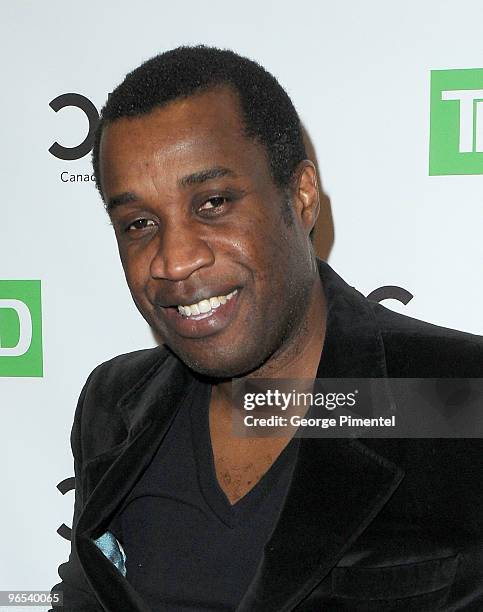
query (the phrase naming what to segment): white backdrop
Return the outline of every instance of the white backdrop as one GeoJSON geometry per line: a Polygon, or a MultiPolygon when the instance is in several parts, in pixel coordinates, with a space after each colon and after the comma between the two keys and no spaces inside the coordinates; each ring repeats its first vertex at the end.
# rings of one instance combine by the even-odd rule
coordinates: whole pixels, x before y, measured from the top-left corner
{"type": "Polygon", "coordinates": [[[90,155],[76,161],[60,161],[47,150],[55,142],[75,147],[87,133],[85,113],[73,107],[54,113],[48,102],[63,93],[81,93],[100,108],[108,92],[134,67],[154,54],[181,44],[207,43],[230,48],[255,59],[276,75],[293,99],[316,150],[323,183],[331,202],[336,237],[329,261],[342,276],[366,295],[380,286],[397,285],[415,296],[406,306],[392,299],[384,303],[393,309],[442,325],[481,334],[482,291],[481,286],[481,214],[483,175],[429,176],[430,70],[483,67],[482,0],[411,0],[406,2],[309,0],[301,5],[286,0],[200,3],[195,0],[175,3],[84,0],[80,2],[19,0],[3,5],[1,30],[2,58],[2,206],[0,252],[0,279],[41,279],[42,287],[44,377],[0,377],[3,442],[0,449],[2,496],[0,515],[0,589],[48,589],[58,581],[57,566],[67,558],[70,543],[55,532],[63,522],[70,526],[74,493],[60,494],[55,485],[73,474],[69,437],[76,400],[84,380],[95,365],[117,354],[154,345],[151,333],[133,305],[118,260],[114,236],[92,182],[61,182],[60,173],[90,173],[90,155]]]}

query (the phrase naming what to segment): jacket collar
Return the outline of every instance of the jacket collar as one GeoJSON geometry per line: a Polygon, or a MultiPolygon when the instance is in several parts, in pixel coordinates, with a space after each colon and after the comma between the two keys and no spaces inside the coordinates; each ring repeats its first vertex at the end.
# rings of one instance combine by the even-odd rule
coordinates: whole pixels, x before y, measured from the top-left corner
{"type": "Polygon", "coordinates": [[[335,378],[339,377],[362,378],[376,378],[387,377],[387,373],[384,346],[371,304],[359,291],[349,285],[325,262],[317,260],[322,284],[326,298],[327,308],[326,335],[317,375],[320,378],[335,378]]]}
{"type": "MultiPolygon", "coordinates": [[[[266,547],[254,579],[239,607],[239,612],[262,612],[292,610],[331,569],[387,502],[402,480],[403,471],[356,440],[302,439],[289,490],[278,523],[266,547]]],[[[103,474],[80,516],[76,532],[78,550],[85,572],[106,608],[115,610],[119,603],[114,585],[108,586],[100,566],[105,567],[117,587],[124,590],[128,604],[122,609],[139,611],[145,609],[138,595],[94,545],[91,539],[101,536],[124,500],[150,462],[163,439],[183,398],[194,378],[190,371],[170,353],[159,361],[118,404],[129,434],[124,443],[89,462],[84,473],[85,480],[103,474]]],[[[387,377],[383,343],[370,303],[358,292],[343,281],[327,263],[318,260],[319,271],[327,300],[327,331],[317,377],[387,377]]]]}

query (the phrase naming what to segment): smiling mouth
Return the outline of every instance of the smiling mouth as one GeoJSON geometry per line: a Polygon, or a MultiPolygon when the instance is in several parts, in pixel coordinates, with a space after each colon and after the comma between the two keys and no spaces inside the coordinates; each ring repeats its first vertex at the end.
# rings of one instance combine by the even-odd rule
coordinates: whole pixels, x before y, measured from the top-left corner
{"type": "Polygon", "coordinates": [[[238,290],[236,288],[235,290],[225,295],[214,296],[208,299],[204,299],[196,303],[189,305],[180,305],[176,307],[180,315],[187,319],[194,320],[200,320],[211,316],[215,310],[229,302],[237,294],[238,290]]]}
{"type": "Polygon", "coordinates": [[[185,338],[199,339],[217,334],[230,325],[238,315],[240,304],[241,288],[239,287],[228,293],[205,298],[195,303],[187,305],[175,305],[163,308],[164,317],[174,333],[185,338]]]}

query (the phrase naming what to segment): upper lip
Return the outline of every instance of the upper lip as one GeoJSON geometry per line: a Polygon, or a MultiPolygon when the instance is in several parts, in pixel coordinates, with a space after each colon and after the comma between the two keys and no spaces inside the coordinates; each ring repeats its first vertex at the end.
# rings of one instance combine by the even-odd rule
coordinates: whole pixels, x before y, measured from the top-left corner
{"type": "Polygon", "coordinates": [[[163,300],[158,303],[164,308],[191,305],[206,299],[208,300],[212,297],[222,296],[226,295],[239,288],[235,286],[231,286],[227,288],[215,289],[211,290],[206,288],[192,293],[174,296],[169,300],[163,300]]]}

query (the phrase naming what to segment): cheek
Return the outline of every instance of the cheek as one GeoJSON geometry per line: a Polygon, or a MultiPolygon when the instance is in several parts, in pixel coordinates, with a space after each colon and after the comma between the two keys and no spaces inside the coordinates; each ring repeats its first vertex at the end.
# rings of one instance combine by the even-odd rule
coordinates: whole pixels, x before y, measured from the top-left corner
{"type": "Polygon", "coordinates": [[[245,253],[258,260],[262,263],[268,258],[273,258],[279,256],[286,251],[287,237],[287,228],[281,217],[281,213],[279,207],[282,205],[278,202],[267,205],[261,201],[257,203],[256,210],[253,215],[242,217],[238,217],[232,229],[236,234],[236,245],[242,253],[245,253]]]}
{"type": "Polygon", "coordinates": [[[259,221],[257,220],[248,227],[241,243],[243,252],[247,259],[251,261],[253,268],[257,276],[273,282],[281,276],[285,275],[285,267],[289,264],[293,247],[293,241],[290,240],[287,233],[287,229],[283,224],[277,223],[277,219],[264,219],[259,221]]]}
{"type": "Polygon", "coordinates": [[[119,246],[119,251],[121,262],[125,275],[126,280],[131,292],[137,295],[143,292],[149,279],[149,259],[146,254],[141,249],[131,248],[126,248],[120,245],[119,246]]]}

